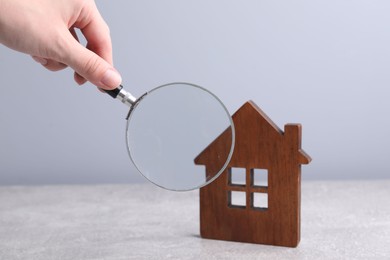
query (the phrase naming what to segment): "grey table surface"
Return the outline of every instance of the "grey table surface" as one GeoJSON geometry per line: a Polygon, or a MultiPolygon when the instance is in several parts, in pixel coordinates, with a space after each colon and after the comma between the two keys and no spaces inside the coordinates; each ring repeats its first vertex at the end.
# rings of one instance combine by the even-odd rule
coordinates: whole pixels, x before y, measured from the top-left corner
{"type": "Polygon", "coordinates": [[[197,191],[181,193],[166,191],[148,184],[132,185],[62,186],[0,186],[0,259],[167,259],[390,259],[390,181],[302,182],[302,224],[301,244],[296,248],[289,248],[212,240],[202,239],[199,235],[199,208],[197,191]]]}

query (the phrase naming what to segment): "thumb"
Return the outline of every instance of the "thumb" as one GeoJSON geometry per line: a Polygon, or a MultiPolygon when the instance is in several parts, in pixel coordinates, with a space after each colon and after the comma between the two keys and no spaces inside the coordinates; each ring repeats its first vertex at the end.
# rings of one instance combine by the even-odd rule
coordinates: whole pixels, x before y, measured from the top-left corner
{"type": "Polygon", "coordinates": [[[100,88],[109,90],[114,89],[120,85],[122,81],[122,79],[120,75],[116,69],[106,61],[95,53],[89,50],[76,41],[72,36],[68,43],[67,54],[62,58],[64,59],[63,63],[67,64],[69,67],[73,68],[75,72],[93,84],[100,88]]]}

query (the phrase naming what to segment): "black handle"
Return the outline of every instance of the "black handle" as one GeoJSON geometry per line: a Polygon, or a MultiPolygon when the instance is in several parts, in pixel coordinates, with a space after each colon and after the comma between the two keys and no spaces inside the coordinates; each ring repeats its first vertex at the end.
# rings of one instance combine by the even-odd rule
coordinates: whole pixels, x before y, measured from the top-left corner
{"type": "Polygon", "coordinates": [[[115,99],[116,98],[123,87],[121,84],[120,86],[115,89],[111,90],[104,90],[106,93],[115,99]]]}

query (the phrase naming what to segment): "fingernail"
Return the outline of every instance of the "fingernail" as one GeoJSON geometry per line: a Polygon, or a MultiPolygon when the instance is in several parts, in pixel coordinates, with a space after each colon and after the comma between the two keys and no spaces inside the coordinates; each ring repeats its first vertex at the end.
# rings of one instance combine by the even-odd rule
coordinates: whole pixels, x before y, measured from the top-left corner
{"type": "Polygon", "coordinates": [[[105,73],[102,79],[101,78],[101,83],[106,86],[110,88],[117,87],[121,84],[122,79],[119,73],[116,71],[112,69],[108,69],[105,73]]]}
{"type": "Polygon", "coordinates": [[[41,58],[42,57],[32,56],[33,59],[37,62],[43,65],[46,65],[48,63],[47,59],[41,58]]]}

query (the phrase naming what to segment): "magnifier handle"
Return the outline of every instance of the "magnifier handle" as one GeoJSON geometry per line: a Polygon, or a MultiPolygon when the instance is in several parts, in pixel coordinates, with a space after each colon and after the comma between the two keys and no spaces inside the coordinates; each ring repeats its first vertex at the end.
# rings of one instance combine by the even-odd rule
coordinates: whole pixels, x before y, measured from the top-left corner
{"type": "Polygon", "coordinates": [[[135,103],[136,99],[133,95],[125,90],[121,84],[120,86],[115,89],[111,90],[104,90],[106,93],[115,99],[118,99],[123,103],[130,107],[135,103]]]}
{"type": "Polygon", "coordinates": [[[115,89],[111,90],[104,90],[103,88],[103,92],[104,91],[109,95],[115,99],[123,88],[123,86],[121,85],[115,89]]]}

